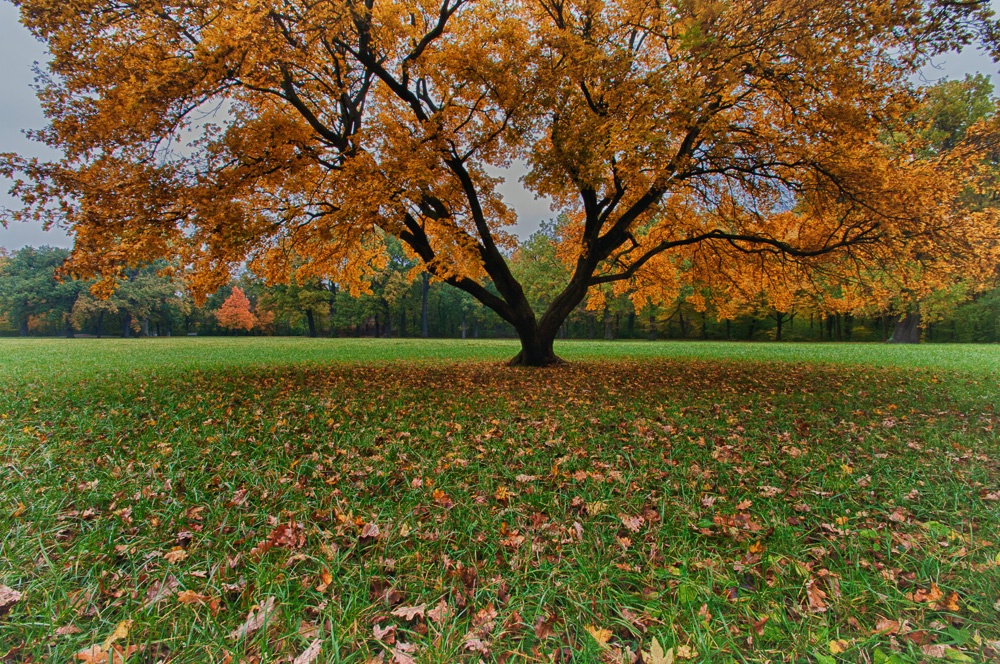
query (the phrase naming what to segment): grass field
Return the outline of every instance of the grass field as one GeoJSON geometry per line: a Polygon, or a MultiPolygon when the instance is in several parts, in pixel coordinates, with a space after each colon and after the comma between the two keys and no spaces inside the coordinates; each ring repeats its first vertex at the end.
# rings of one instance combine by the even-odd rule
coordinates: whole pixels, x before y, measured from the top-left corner
{"type": "Polygon", "coordinates": [[[0,662],[208,662],[636,662],[656,662],[660,646],[680,662],[986,662],[1000,659],[1000,347],[632,342],[566,342],[556,348],[571,364],[544,371],[504,368],[517,347],[501,341],[187,339],[0,340],[0,662]]]}

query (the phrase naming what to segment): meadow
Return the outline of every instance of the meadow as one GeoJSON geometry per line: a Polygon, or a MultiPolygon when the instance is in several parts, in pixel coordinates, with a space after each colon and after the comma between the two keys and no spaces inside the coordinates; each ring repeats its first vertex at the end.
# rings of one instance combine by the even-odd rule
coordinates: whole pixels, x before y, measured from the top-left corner
{"type": "Polygon", "coordinates": [[[502,364],[518,350],[510,341],[228,338],[0,340],[0,662],[647,662],[1000,662],[1000,347],[658,342],[564,342],[556,350],[569,364],[546,370],[511,369],[502,364]]]}

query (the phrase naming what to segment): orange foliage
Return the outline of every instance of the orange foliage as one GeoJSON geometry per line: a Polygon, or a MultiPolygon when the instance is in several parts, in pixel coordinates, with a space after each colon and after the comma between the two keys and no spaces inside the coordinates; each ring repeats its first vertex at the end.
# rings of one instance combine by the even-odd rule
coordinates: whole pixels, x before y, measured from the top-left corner
{"type": "Polygon", "coordinates": [[[251,311],[249,300],[240,287],[235,287],[230,295],[224,302],[216,314],[220,326],[229,329],[242,329],[249,332],[257,323],[257,319],[251,311]]]}
{"type": "Polygon", "coordinates": [[[973,282],[987,278],[997,261],[997,216],[993,210],[968,211],[961,193],[984,185],[976,165],[995,142],[996,125],[984,124],[950,155],[922,161],[919,133],[908,126],[917,97],[909,78],[934,53],[995,34],[988,3],[859,0],[333,0],[324,3],[169,0],[153,3],[110,3],[103,0],[15,0],[28,27],[54,55],[40,94],[51,126],[38,136],[66,156],[52,164],[5,157],[3,172],[28,176],[15,187],[30,215],[68,223],[77,238],[71,269],[115,280],[122,265],[180,256],[196,294],[213,291],[243,262],[272,280],[326,276],[356,293],[384,262],[384,234],[399,237],[431,274],[472,294],[518,329],[529,364],[551,360],[551,341],[565,317],[595,286],[610,284],[644,302],[670,299],[687,283],[710,295],[722,314],[763,297],[780,309],[803,290],[842,286],[837,308],[887,300],[902,289],[919,295],[964,274],[973,282]],[[574,223],[559,249],[572,274],[562,294],[538,318],[506,263],[517,241],[509,229],[517,217],[499,195],[495,168],[527,162],[526,187],[553,198],[574,223]]]}

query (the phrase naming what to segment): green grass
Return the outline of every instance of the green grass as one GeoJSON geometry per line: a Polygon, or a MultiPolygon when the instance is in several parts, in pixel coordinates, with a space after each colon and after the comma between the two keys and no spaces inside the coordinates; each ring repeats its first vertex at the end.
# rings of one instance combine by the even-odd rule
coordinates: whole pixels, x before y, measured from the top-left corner
{"type": "Polygon", "coordinates": [[[133,620],[116,647],[140,646],[128,662],[289,661],[318,639],[321,662],[407,661],[628,661],[654,639],[693,662],[850,662],[995,661],[1000,647],[1000,347],[566,342],[556,348],[572,364],[542,372],[503,367],[516,348],[511,342],[256,339],[0,340],[0,583],[24,594],[0,619],[0,661],[63,663],[133,620]],[[229,637],[267,597],[277,608],[261,628],[240,639],[229,637]],[[422,605],[424,614],[408,621],[397,609],[422,605]]]}

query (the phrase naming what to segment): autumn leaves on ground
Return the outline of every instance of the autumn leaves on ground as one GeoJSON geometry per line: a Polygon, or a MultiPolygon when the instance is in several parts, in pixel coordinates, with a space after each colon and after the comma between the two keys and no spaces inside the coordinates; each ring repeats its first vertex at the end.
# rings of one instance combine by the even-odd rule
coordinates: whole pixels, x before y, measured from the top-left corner
{"type": "MultiPolygon", "coordinates": [[[[217,352],[231,354],[229,365],[135,365],[129,349],[156,354],[156,340],[87,345],[76,365],[7,369],[0,386],[0,650],[4,662],[568,662],[850,662],[995,661],[1000,651],[1000,391],[996,360],[975,370],[643,357],[610,361],[595,352],[553,370],[504,368],[492,346],[478,359],[450,362],[238,363],[254,340],[217,340],[217,352]]],[[[337,341],[308,342],[337,354],[337,341]]],[[[67,341],[37,342],[40,354],[67,341]]]]}

